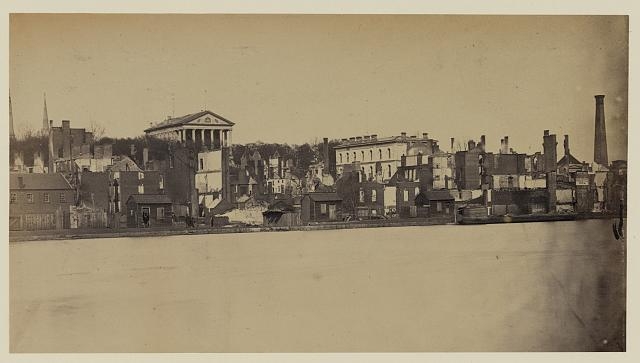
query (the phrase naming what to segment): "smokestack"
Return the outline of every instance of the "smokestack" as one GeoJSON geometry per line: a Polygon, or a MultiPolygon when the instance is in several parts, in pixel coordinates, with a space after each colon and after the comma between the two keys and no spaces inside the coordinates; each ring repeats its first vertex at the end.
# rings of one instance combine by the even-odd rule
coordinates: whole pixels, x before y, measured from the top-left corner
{"type": "Polygon", "coordinates": [[[504,139],[504,148],[503,153],[506,154],[509,152],[509,149],[508,136],[505,136],[504,139]]]}
{"type": "Polygon", "coordinates": [[[324,166],[325,168],[329,168],[330,163],[329,160],[329,150],[328,139],[329,138],[325,137],[323,139],[323,156],[324,166]]]}
{"type": "Polygon", "coordinates": [[[422,133],[423,139],[428,140],[428,133],[422,133]]]}
{"type": "Polygon", "coordinates": [[[450,140],[451,141],[451,145],[450,149],[452,153],[454,150],[454,140],[456,140],[452,137],[450,140]]]}
{"type": "Polygon", "coordinates": [[[149,149],[146,147],[144,147],[143,150],[143,169],[147,170],[146,169],[146,165],[147,165],[149,160],[148,159],[148,155],[149,149]]]}
{"type": "Polygon", "coordinates": [[[504,139],[501,139],[500,142],[501,142],[500,147],[499,153],[503,153],[504,147],[504,139]]]}
{"type": "Polygon", "coordinates": [[[604,108],[604,95],[596,95],[595,98],[596,102],[595,119],[595,128],[594,151],[594,162],[599,163],[597,164],[608,166],[608,157],[606,136],[606,132],[604,108]]]}
{"type": "Polygon", "coordinates": [[[564,144],[563,142],[564,148],[564,155],[567,156],[570,154],[569,143],[569,135],[564,135],[564,144]]]}
{"type": "Polygon", "coordinates": [[[486,144],[486,139],[485,135],[481,135],[481,141],[480,141],[483,147],[484,148],[486,144]]]}
{"type": "Polygon", "coordinates": [[[401,137],[405,138],[407,134],[405,133],[407,132],[401,132],[401,137]]]}
{"type": "Polygon", "coordinates": [[[545,130],[543,138],[544,160],[544,172],[547,173],[556,172],[557,168],[557,150],[556,134],[549,134],[549,130],[545,130]]]}

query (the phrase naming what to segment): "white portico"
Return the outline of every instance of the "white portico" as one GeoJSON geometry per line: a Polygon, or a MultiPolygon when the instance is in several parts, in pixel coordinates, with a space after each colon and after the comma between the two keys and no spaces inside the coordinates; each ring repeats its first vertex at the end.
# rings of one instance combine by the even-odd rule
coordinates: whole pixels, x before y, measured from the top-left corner
{"type": "Polygon", "coordinates": [[[231,145],[232,128],[234,123],[227,119],[210,111],[207,110],[196,113],[174,118],[170,118],[164,121],[153,124],[144,131],[147,135],[165,139],[186,142],[190,141],[202,146],[202,149],[217,150],[231,145]]]}

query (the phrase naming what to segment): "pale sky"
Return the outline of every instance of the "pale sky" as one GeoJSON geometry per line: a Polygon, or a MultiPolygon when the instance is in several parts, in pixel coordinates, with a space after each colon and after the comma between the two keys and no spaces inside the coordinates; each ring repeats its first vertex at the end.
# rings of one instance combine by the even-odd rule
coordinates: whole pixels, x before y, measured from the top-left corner
{"type": "Polygon", "coordinates": [[[42,124],[43,92],[47,93],[48,114],[57,126],[63,118],[71,120],[72,127],[89,127],[92,120],[105,126],[110,137],[139,136],[150,123],[162,120],[175,109],[176,117],[207,108],[235,122],[233,141],[240,143],[255,141],[301,143],[324,137],[341,138],[375,133],[381,136],[427,132],[440,141],[441,148],[448,149],[450,136],[462,141],[485,133],[489,150],[497,151],[502,137],[508,134],[511,146],[518,152],[540,152],[544,128],[558,135],[558,155],[562,155],[562,135],[570,134],[572,155],[590,163],[593,158],[595,95],[604,93],[609,159],[626,159],[627,139],[628,42],[626,17],[564,16],[297,15],[102,15],[13,14],[10,19],[10,87],[16,131],[42,124]]]}

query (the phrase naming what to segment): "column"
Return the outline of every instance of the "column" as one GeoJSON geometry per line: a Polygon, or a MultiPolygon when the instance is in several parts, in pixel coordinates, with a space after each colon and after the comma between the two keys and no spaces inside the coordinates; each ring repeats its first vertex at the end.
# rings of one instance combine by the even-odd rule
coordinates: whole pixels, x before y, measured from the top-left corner
{"type": "Polygon", "coordinates": [[[210,132],[210,141],[211,149],[214,150],[215,148],[214,138],[214,134],[215,130],[213,129],[211,129],[210,132]]]}
{"type": "Polygon", "coordinates": [[[205,138],[204,133],[205,135],[205,130],[203,129],[201,129],[201,145],[204,146],[205,144],[205,138]]]}
{"type": "Polygon", "coordinates": [[[180,137],[180,141],[183,142],[184,142],[184,129],[180,129],[182,130],[179,130],[180,137]]]}
{"type": "Polygon", "coordinates": [[[228,130],[228,146],[230,147],[232,144],[232,130],[228,130]]]}

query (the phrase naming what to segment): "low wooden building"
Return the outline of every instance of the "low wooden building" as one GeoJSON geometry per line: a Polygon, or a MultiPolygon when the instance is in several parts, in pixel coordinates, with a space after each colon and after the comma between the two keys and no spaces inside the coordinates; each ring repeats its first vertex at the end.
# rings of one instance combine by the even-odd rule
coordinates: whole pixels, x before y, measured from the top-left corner
{"type": "Polygon", "coordinates": [[[336,192],[312,192],[304,195],[301,202],[301,219],[303,223],[314,222],[320,222],[337,221],[342,219],[342,199],[336,192]]]}
{"type": "Polygon", "coordinates": [[[280,226],[284,227],[301,225],[301,220],[300,211],[296,209],[293,205],[283,201],[277,201],[268,207],[270,208],[263,213],[263,226],[280,226]]]}
{"type": "Polygon", "coordinates": [[[126,204],[127,210],[127,227],[143,227],[143,216],[145,212],[149,215],[149,226],[170,225],[172,224],[172,203],[170,197],[164,194],[133,194],[128,197],[126,204]]]}
{"type": "Polygon", "coordinates": [[[455,212],[455,199],[448,190],[432,190],[419,193],[415,199],[415,203],[417,208],[417,213],[418,217],[424,217],[453,216],[455,212]]]}
{"type": "Polygon", "coordinates": [[[76,194],[74,189],[61,173],[37,173],[29,174],[11,173],[9,187],[10,196],[9,213],[9,230],[40,230],[69,228],[69,207],[75,204],[75,198],[76,194]]]}

